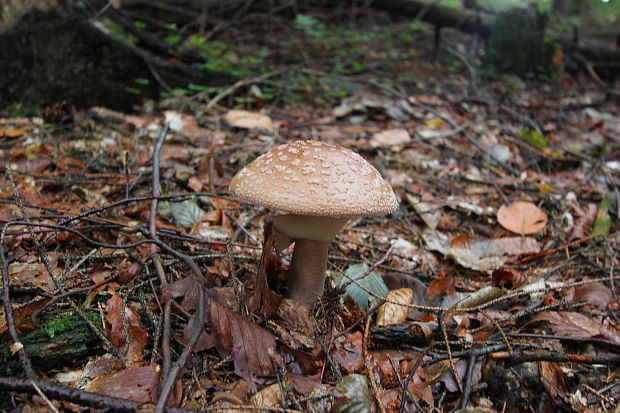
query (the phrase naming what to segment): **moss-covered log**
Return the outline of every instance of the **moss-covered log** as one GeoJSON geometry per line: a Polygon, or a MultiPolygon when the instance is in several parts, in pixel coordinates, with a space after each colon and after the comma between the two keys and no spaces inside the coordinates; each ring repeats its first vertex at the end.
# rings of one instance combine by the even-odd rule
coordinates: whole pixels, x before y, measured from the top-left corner
{"type": "MultiPolygon", "coordinates": [[[[59,316],[54,319],[43,324],[36,330],[22,336],[21,340],[28,355],[31,359],[35,370],[46,372],[57,370],[80,363],[86,358],[104,351],[95,335],[78,315],[73,314],[59,316]]],[[[18,356],[10,353],[9,342],[0,346],[0,376],[18,376],[22,374],[18,356]]],[[[98,313],[87,313],[92,322],[97,326],[100,322],[98,313]]]]}

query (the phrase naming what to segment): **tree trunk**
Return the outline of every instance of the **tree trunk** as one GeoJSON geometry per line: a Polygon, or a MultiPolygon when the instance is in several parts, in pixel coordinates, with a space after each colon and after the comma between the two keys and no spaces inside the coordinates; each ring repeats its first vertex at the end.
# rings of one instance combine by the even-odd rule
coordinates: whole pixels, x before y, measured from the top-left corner
{"type": "MultiPolygon", "coordinates": [[[[157,98],[162,87],[184,87],[191,83],[214,85],[232,81],[228,76],[210,74],[195,64],[175,61],[150,50],[131,44],[109,34],[97,23],[93,23],[87,11],[76,6],[69,0],[0,0],[0,61],[0,108],[6,108],[18,104],[28,107],[40,107],[65,100],[81,107],[100,105],[123,110],[129,110],[146,99],[157,98]]],[[[115,11],[109,8],[108,12],[113,19],[115,11]]]]}

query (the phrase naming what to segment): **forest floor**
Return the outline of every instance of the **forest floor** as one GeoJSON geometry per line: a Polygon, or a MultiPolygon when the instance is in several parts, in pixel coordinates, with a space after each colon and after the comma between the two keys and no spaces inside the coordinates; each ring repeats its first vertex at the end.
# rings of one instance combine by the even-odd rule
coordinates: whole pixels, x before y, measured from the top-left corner
{"type": "Polygon", "coordinates": [[[467,407],[499,412],[536,411],[618,411],[620,392],[619,244],[620,102],[588,76],[561,72],[550,82],[525,82],[513,76],[489,77],[472,57],[473,38],[447,30],[433,61],[433,32],[421,26],[386,23],[381,15],[363,15],[329,26],[303,15],[293,22],[270,15],[251,19],[222,33],[216,42],[193,39],[224,70],[234,70],[246,80],[226,90],[197,87],[170,91],[159,111],[146,106],[132,115],[101,108],[78,110],[64,103],[46,109],[42,117],[0,118],[0,209],[3,297],[0,387],[14,396],[0,398],[4,410],[15,404],[38,410],[48,402],[72,410],[92,392],[109,395],[96,401],[120,409],[120,398],[163,405],[163,394],[171,405],[210,411],[353,412],[453,411],[467,407]],[[374,165],[392,186],[401,204],[392,215],[350,219],[330,246],[326,293],[311,311],[284,298],[291,249],[276,257],[263,217],[271,211],[243,202],[227,191],[231,177],[244,165],[280,144],[300,139],[312,139],[353,149],[374,165]],[[30,396],[36,389],[17,377],[35,378],[42,395],[30,396]],[[83,392],[69,393],[64,386],[79,388],[83,392]]]}

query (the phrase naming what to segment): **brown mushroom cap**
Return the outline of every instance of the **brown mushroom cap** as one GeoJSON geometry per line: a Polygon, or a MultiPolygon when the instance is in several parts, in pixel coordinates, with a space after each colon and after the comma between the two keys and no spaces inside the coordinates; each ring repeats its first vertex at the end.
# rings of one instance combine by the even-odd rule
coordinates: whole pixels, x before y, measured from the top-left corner
{"type": "Polygon", "coordinates": [[[267,153],[262,155],[238,172],[230,183],[230,191],[248,202],[291,214],[340,218],[356,216],[368,216],[386,214],[394,211],[398,205],[398,201],[392,189],[375,168],[359,155],[351,150],[317,141],[295,141],[278,147],[267,153]]]}

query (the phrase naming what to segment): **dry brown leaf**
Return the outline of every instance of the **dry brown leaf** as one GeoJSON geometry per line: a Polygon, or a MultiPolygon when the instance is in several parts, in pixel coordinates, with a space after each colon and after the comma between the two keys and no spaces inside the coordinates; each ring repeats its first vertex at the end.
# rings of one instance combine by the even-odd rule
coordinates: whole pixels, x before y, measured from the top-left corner
{"type": "Polygon", "coordinates": [[[164,111],[165,121],[169,124],[171,129],[182,133],[191,138],[199,138],[207,136],[210,131],[200,127],[197,120],[194,116],[174,111],[164,111]]]}
{"type": "Polygon", "coordinates": [[[0,129],[0,137],[5,137],[13,139],[18,138],[26,134],[26,130],[22,129],[8,128],[4,128],[6,129],[0,129]]]}
{"type": "Polygon", "coordinates": [[[564,373],[560,364],[558,363],[546,362],[539,362],[539,369],[541,376],[541,384],[555,405],[562,408],[562,410],[566,409],[568,406],[566,402],[567,399],[566,394],[566,383],[564,377],[564,373]]]}
{"type": "Polygon", "coordinates": [[[548,321],[553,332],[558,336],[574,338],[591,338],[596,337],[605,339],[615,343],[620,343],[620,335],[609,329],[598,321],[587,315],[575,312],[560,312],[546,311],[537,315],[532,318],[532,322],[537,321],[548,321]]]}
{"type": "Polygon", "coordinates": [[[589,203],[586,210],[584,215],[578,218],[573,226],[572,230],[571,235],[568,240],[572,241],[578,239],[584,238],[591,230],[596,218],[598,209],[596,203],[589,203]]]}
{"type": "Polygon", "coordinates": [[[450,294],[454,293],[455,281],[453,277],[441,277],[436,279],[431,282],[428,288],[428,297],[432,297],[437,294],[447,292],[450,294]]]}
{"type": "Polygon", "coordinates": [[[573,300],[577,302],[586,301],[590,307],[600,310],[605,309],[612,300],[612,292],[610,288],[600,283],[596,283],[577,287],[576,286],[573,296],[573,300]]]}
{"type": "Polygon", "coordinates": [[[249,304],[252,311],[259,311],[265,315],[269,315],[276,311],[279,306],[282,299],[279,295],[269,288],[267,278],[270,266],[270,263],[275,263],[279,260],[275,251],[276,237],[272,222],[266,224],[264,232],[263,250],[261,256],[260,262],[255,280],[254,290],[254,294],[251,298],[249,304]]]}
{"type": "Polygon", "coordinates": [[[535,239],[531,237],[502,237],[504,238],[481,239],[473,239],[468,243],[468,247],[476,256],[481,257],[515,255],[527,253],[536,253],[540,251],[540,243],[535,239]]]}
{"type": "Polygon", "coordinates": [[[518,288],[525,284],[528,280],[527,274],[520,271],[514,268],[500,268],[502,269],[495,270],[492,274],[492,285],[497,287],[501,287],[505,288],[512,289],[518,288]]]}
{"type": "Polygon", "coordinates": [[[278,407],[282,399],[282,395],[281,388],[279,383],[276,383],[264,388],[255,394],[250,398],[249,404],[253,406],[264,408],[278,407]]]}
{"type": "Polygon", "coordinates": [[[273,132],[273,124],[270,117],[259,113],[241,110],[231,110],[224,115],[224,120],[229,124],[234,127],[248,129],[256,129],[273,132]]]}
{"type": "MultiPolygon", "coordinates": [[[[274,363],[273,359],[278,357],[276,351],[276,337],[265,329],[233,312],[216,301],[210,294],[206,299],[206,324],[210,328],[203,333],[195,346],[195,351],[200,351],[214,347],[222,357],[232,356],[235,367],[235,374],[244,379],[251,380],[258,375],[268,375],[274,373],[274,363]]],[[[197,327],[198,321],[195,313],[190,319],[184,331],[183,337],[180,341],[187,342],[197,327]]]]}
{"type": "Polygon", "coordinates": [[[529,202],[518,201],[508,205],[504,205],[498,210],[497,217],[499,224],[506,229],[517,234],[534,234],[540,232],[545,226],[547,222],[547,215],[533,203],[529,202]]]}
{"type": "Polygon", "coordinates": [[[409,133],[406,129],[390,129],[381,132],[375,133],[372,137],[370,141],[370,146],[374,148],[379,147],[402,145],[409,143],[411,141],[411,137],[409,133]]]}
{"type": "Polygon", "coordinates": [[[345,373],[349,374],[361,369],[364,365],[364,361],[362,353],[362,333],[358,331],[359,332],[350,333],[336,339],[334,349],[331,354],[334,361],[342,368],[345,373]]]}
{"type": "Polygon", "coordinates": [[[383,325],[404,323],[407,318],[410,308],[403,305],[412,305],[414,301],[414,294],[412,289],[408,288],[403,288],[401,289],[393,290],[389,292],[386,298],[388,301],[381,305],[377,313],[376,325],[380,326],[383,325]]]}
{"type": "MultiPolygon", "coordinates": [[[[135,363],[130,365],[126,369],[110,374],[104,374],[99,376],[88,385],[87,390],[101,394],[124,398],[138,402],[147,403],[156,403],[159,395],[159,366],[154,364],[135,363]]],[[[182,394],[182,388],[180,379],[176,384],[174,389],[169,397],[167,405],[172,406],[178,405],[182,394]]]]}
{"type": "Polygon", "coordinates": [[[113,293],[112,297],[108,300],[105,318],[110,324],[110,340],[113,345],[120,349],[124,349],[127,345],[127,350],[126,359],[129,361],[139,361],[143,359],[143,351],[148,339],[148,334],[140,324],[140,319],[139,315],[129,308],[119,296],[113,293]]]}

